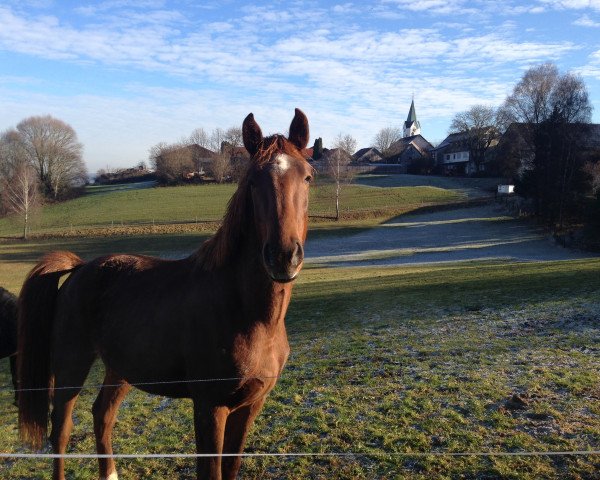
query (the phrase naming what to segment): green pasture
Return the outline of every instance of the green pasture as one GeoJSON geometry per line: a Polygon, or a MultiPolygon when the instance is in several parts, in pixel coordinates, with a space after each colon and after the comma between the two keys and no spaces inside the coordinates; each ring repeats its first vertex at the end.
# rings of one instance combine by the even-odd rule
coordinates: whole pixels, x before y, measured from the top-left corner
{"type": "MultiPolygon", "coordinates": [[[[222,218],[229,200],[236,188],[233,184],[205,184],[188,186],[145,188],[140,189],[111,186],[88,187],[87,194],[72,200],[42,207],[33,213],[30,230],[33,235],[48,234],[80,233],[85,236],[92,229],[102,229],[103,234],[111,234],[111,229],[120,229],[117,233],[129,233],[127,227],[143,225],[149,226],[182,224],[202,224],[208,222],[207,230],[214,230],[215,226],[222,218]]],[[[343,187],[340,202],[343,218],[350,224],[359,222],[373,223],[422,206],[459,201],[465,198],[461,192],[432,186],[417,186],[377,188],[356,184],[343,187]]],[[[335,215],[333,185],[322,179],[311,188],[310,215],[323,219],[335,215]]],[[[0,218],[0,237],[14,237],[22,234],[21,218],[13,217],[0,218]]],[[[172,233],[174,229],[164,228],[160,231],[172,233]]]]}
{"type": "MultiPolygon", "coordinates": [[[[270,457],[245,459],[240,478],[256,479],[337,478],[376,479],[598,479],[600,456],[435,456],[430,453],[600,450],[600,259],[554,262],[468,262],[415,266],[328,268],[309,264],[298,279],[286,321],[292,353],[281,379],[268,400],[247,442],[247,452],[359,453],[351,457],[270,457]]],[[[44,208],[37,216],[33,231],[48,235],[25,242],[11,238],[0,239],[0,284],[17,294],[26,274],[44,252],[60,249],[72,250],[86,259],[110,252],[129,252],[176,257],[195,250],[217,225],[235,185],[205,185],[172,188],[97,187],[81,198],[44,208]],[[205,231],[164,230],[113,236],[115,227],[140,224],[174,224],[209,222],[205,231]],[[102,234],[59,237],[67,229],[84,232],[104,228],[102,234]]],[[[417,177],[364,176],[342,190],[342,222],[315,219],[333,215],[332,185],[320,178],[311,191],[311,236],[344,235],[421,206],[460,201],[475,184],[458,185],[446,178],[424,186],[417,177]]],[[[134,390],[122,405],[113,439],[117,453],[192,453],[194,449],[190,401],[165,399],[134,390]]],[[[190,459],[118,460],[120,479],[165,478],[194,479],[194,461],[190,459]]],[[[71,453],[94,453],[91,410],[103,369],[97,364],[75,410],[75,425],[70,448],[71,453]]],[[[17,440],[16,416],[10,391],[0,389],[0,452],[28,452],[17,440]]],[[[50,479],[51,461],[0,459],[0,479],[50,479]]],[[[96,479],[97,466],[94,460],[73,460],[67,462],[67,479],[96,479]]],[[[18,235],[19,227],[12,219],[0,219],[0,238],[18,235]]],[[[10,386],[8,360],[0,360],[0,386],[10,386]]]]}
{"type": "MultiPolygon", "coordinates": [[[[366,479],[598,479],[600,456],[461,457],[411,456],[409,452],[496,452],[600,450],[600,259],[556,262],[509,263],[483,262],[403,267],[305,268],[297,282],[287,320],[292,353],[285,371],[258,419],[247,443],[247,452],[358,452],[360,456],[337,458],[245,458],[240,478],[251,479],[347,478],[366,479]],[[515,409],[514,394],[522,401],[515,409]]],[[[114,435],[115,450],[120,453],[194,452],[191,401],[160,398],[134,390],[122,405],[114,435]]],[[[129,459],[118,461],[120,479],[163,478],[194,479],[193,459],[152,460],[129,459]]],[[[95,452],[90,409],[97,391],[94,387],[84,391],[77,406],[70,452],[95,452]]],[[[14,282],[32,263],[42,244],[2,250],[0,284],[14,282]]],[[[0,392],[0,452],[27,452],[17,441],[16,414],[11,392],[0,392]]],[[[0,479],[50,479],[50,462],[30,460],[0,460],[0,479]]],[[[67,463],[67,479],[95,479],[97,465],[91,460],[72,460],[67,463]]],[[[100,245],[74,240],[68,247],[87,256],[100,245]]],[[[8,361],[0,362],[0,385],[9,385],[8,361]]],[[[87,383],[98,383],[103,375],[98,364],[87,383]]],[[[174,240],[184,245],[198,238],[182,236],[174,240]]]]}

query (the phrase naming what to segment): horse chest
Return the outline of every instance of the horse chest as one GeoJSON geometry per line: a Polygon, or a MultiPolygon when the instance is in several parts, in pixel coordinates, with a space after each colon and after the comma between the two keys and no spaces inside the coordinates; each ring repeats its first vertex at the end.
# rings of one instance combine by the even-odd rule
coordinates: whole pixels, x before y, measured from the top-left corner
{"type": "Polygon", "coordinates": [[[287,360],[289,353],[289,346],[286,337],[261,337],[259,338],[238,338],[233,344],[230,352],[225,352],[234,364],[237,371],[241,377],[247,377],[251,376],[262,377],[274,377],[278,376],[287,360]]]}
{"type": "Polygon", "coordinates": [[[241,339],[235,342],[229,356],[235,367],[236,373],[241,380],[239,385],[232,397],[232,404],[244,404],[251,403],[264,396],[274,387],[278,378],[281,373],[289,355],[289,347],[286,336],[281,338],[259,339],[241,339]]]}

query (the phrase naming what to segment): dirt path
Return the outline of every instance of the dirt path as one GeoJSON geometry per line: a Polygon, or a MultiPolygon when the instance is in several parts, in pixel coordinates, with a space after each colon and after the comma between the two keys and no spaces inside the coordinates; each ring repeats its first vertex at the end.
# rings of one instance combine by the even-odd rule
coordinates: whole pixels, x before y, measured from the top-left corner
{"type": "Polygon", "coordinates": [[[336,266],[347,265],[390,265],[447,262],[474,260],[538,261],[561,260],[592,257],[597,255],[567,249],[559,246],[546,234],[528,222],[510,217],[495,204],[428,213],[401,216],[373,229],[350,236],[324,238],[313,241],[309,239],[306,246],[307,263],[336,266]]]}
{"type": "Polygon", "coordinates": [[[390,175],[367,174],[356,177],[355,183],[365,186],[370,186],[376,188],[399,187],[430,186],[455,191],[470,198],[479,198],[492,196],[500,179],[492,178],[474,178],[450,177],[427,175],[412,175],[408,174],[390,175]]]}

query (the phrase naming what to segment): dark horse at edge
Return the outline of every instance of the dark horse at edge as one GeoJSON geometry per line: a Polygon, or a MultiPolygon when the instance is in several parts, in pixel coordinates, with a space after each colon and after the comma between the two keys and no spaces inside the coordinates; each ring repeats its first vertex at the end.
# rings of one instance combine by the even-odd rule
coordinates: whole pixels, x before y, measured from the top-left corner
{"type": "Polygon", "coordinates": [[[2,287],[0,287],[0,359],[7,357],[9,358],[12,381],[15,391],[15,405],[18,399],[17,384],[17,360],[16,356],[17,350],[17,297],[2,287]]]}
{"type": "MultiPolygon", "coordinates": [[[[264,138],[251,113],[243,122],[243,142],[252,159],[231,200],[220,229],[193,254],[182,260],[171,261],[140,255],[108,255],[86,263],[70,252],[50,252],[29,273],[19,298],[19,372],[22,391],[19,400],[19,424],[21,439],[39,449],[47,433],[50,399],[52,403],[50,440],[55,453],[65,454],[72,427],[72,412],[81,388],[60,388],[83,385],[94,360],[99,356],[105,365],[104,383],[93,406],[94,430],[98,454],[112,454],[111,435],[119,406],[133,384],[148,393],[193,400],[196,452],[217,455],[197,458],[197,477],[203,479],[235,479],[241,465],[241,456],[220,456],[224,453],[242,454],[248,430],[285,365],[290,351],[284,321],[294,281],[303,265],[308,216],[308,190],[313,170],[301,153],[310,139],[307,117],[297,108],[287,138],[279,134],[264,138]],[[225,381],[194,382],[199,379],[229,379],[225,381]],[[59,288],[59,279],[68,273],[66,280],[59,288]]],[[[99,458],[100,479],[117,480],[116,466],[113,458],[99,458]]],[[[64,480],[64,458],[54,459],[53,479],[64,480]]]]}

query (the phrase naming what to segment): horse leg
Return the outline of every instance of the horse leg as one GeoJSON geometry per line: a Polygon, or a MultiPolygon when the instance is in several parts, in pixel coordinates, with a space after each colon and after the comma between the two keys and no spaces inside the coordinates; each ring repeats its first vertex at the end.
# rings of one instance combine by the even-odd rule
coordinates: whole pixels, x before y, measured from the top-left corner
{"type": "MultiPolygon", "coordinates": [[[[65,367],[56,369],[57,363],[54,364],[55,376],[55,380],[53,402],[53,407],[51,417],[52,428],[50,438],[54,453],[59,454],[65,454],[73,425],[72,416],[72,412],[81,389],[93,362],[93,357],[84,360],[80,358],[69,364],[59,363],[65,367]]],[[[65,458],[55,458],[53,464],[53,480],[65,480],[64,469],[65,458]]]]}
{"type": "MultiPolygon", "coordinates": [[[[97,453],[110,455],[113,453],[111,437],[113,428],[115,423],[119,406],[131,388],[131,386],[113,372],[107,369],[102,387],[93,405],[94,430],[96,439],[97,453]]],[[[100,480],[117,480],[118,478],[115,462],[113,458],[99,458],[99,472],[100,480]]]]}
{"type": "Polygon", "coordinates": [[[17,359],[16,354],[9,356],[10,366],[11,376],[14,389],[14,405],[18,405],[18,397],[19,391],[18,393],[17,366],[17,359]]]}
{"type": "MultiPolygon", "coordinates": [[[[223,453],[229,453],[239,454],[243,453],[248,432],[256,417],[262,409],[265,399],[263,398],[250,405],[242,407],[230,413],[227,419],[224,442],[223,453]]],[[[224,457],[222,466],[223,474],[223,480],[235,480],[241,466],[242,456],[235,456],[233,457],[224,457]]]]}
{"type": "Polygon", "coordinates": [[[197,457],[197,478],[203,480],[222,480],[221,467],[222,460],[221,455],[223,448],[223,442],[226,422],[229,409],[225,407],[210,407],[202,406],[195,399],[194,404],[194,421],[196,444],[196,451],[200,454],[218,454],[219,456],[213,457],[197,457]]]}

